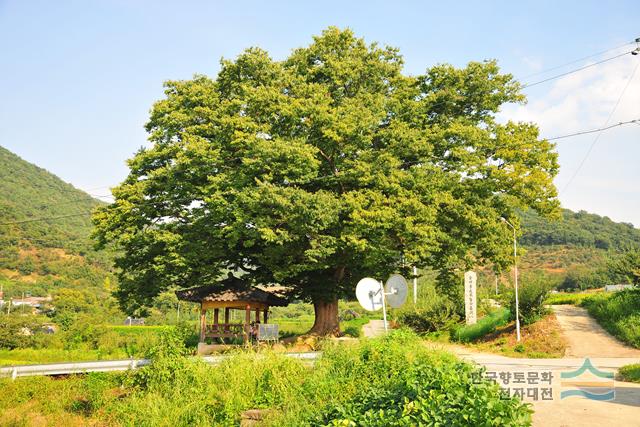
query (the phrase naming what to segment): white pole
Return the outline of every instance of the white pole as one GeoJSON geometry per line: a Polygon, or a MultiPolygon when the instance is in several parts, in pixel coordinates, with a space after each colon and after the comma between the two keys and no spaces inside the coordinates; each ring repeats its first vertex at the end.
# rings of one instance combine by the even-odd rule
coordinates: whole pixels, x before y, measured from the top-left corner
{"type": "Polygon", "coordinates": [[[520,329],[519,312],[518,286],[518,276],[517,253],[517,247],[516,232],[515,227],[512,226],[513,230],[514,240],[514,259],[515,281],[515,295],[516,315],[516,319],[517,341],[519,342],[521,339],[520,329]]]}
{"type": "Polygon", "coordinates": [[[414,274],[413,283],[414,303],[414,305],[417,305],[417,289],[418,291],[417,284],[417,267],[414,266],[413,269],[413,276],[414,274]]]}
{"type": "Polygon", "coordinates": [[[380,291],[382,295],[382,296],[383,315],[385,332],[388,332],[387,320],[385,299],[386,299],[384,290],[383,283],[384,282],[380,281],[380,291]]]}
{"type": "Polygon", "coordinates": [[[513,229],[513,235],[514,257],[514,263],[515,285],[515,297],[516,323],[517,341],[519,342],[521,339],[520,329],[519,312],[518,286],[518,278],[517,255],[517,247],[516,230],[514,226],[508,221],[503,217],[501,217],[501,220],[513,229]]]}

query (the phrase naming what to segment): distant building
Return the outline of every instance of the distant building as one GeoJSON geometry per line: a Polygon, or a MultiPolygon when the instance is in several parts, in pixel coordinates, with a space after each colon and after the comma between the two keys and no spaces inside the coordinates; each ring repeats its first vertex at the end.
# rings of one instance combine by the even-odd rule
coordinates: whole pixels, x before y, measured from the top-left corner
{"type": "Polygon", "coordinates": [[[22,298],[12,298],[10,301],[12,307],[25,306],[30,307],[34,311],[38,311],[47,303],[52,301],[52,296],[42,297],[35,297],[29,296],[22,298]]]}
{"type": "Polygon", "coordinates": [[[124,325],[129,326],[141,326],[145,325],[145,319],[143,318],[137,318],[127,317],[125,320],[124,325]]]}
{"type": "Polygon", "coordinates": [[[605,285],[605,288],[604,286],[606,292],[616,292],[621,291],[626,289],[630,289],[634,288],[634,285],[628,284],[618,284],[614,285],[605,285]]]}

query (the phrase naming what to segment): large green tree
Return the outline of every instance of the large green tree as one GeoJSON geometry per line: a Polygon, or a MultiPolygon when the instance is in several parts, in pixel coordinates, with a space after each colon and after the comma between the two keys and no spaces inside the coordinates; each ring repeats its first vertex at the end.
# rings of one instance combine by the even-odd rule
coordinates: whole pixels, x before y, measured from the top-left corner
{"type": "Polygon", "coordinates": [[[246,272],[244,277],[256,284],[278,283],[291,288],[294,295],[314,303],[316,318],[312,332],[329,333],[338,331],[337,300],[353,294],[356,282],[366,275],[381,278],[412,265],[438,268],[444,278],[459,269],[490,262],[503,266],[509,257],[510,232],[498,218],[505,215],[515,221],[514,209],[532,208],[544,214],[554,213],[558,205],[552,180],[558,168],[554,145],[539,138],[537,126],[526,123],[496,123],[495,115],[502,104],[525,101],[513,76],[500,74],[495,61],[475,62],[462,69],[440,64],[415,77],[402,74],[403,61],[397,49],[367,44],[348,30],[328,28],[307,47],[297,49],[284,61],[274,61],[265,51],[251,47],[233,61],[224,61],[216,79],[196,75],[192,80],[166,82],[166,98],[154,104],[147,127],[151,144],[129,160],[130,174],[113,192],[116,202],[95,212],[96,234],[101,244],[114,241],[121,251],[116,263],[120,270],[118,297],[128,311],[151,303],[151,299],[164,289],[215,283],[225,271],[246,272]]]}

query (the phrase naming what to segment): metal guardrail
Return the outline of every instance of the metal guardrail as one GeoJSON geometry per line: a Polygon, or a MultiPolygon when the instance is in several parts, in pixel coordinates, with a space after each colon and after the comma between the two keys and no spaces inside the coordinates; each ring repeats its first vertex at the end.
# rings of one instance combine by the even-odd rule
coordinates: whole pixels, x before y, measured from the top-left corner
{"type": "MultiPolygon", "coordinates": [[[[7,377],[14,379],[18,377],[37,376],[46,376],[76,374],[81,374],[93,372],[101,372],[124,371],[150,365],[152,360],[146,359],[124,359],[122,360],[90,361],[88,362],[72,362],[31,365],[17,365],[0,367],[0,378],[7,377]]],[[[288,357],[306,361],[314,361],[321,356],[321,352],[309,352],[307,353],[283,353],[288,357]]],[[[206,356],[200,357],[204,362],[214,365],[219,363],[230,356],[221,355],[219,356],[206,356]]]]}

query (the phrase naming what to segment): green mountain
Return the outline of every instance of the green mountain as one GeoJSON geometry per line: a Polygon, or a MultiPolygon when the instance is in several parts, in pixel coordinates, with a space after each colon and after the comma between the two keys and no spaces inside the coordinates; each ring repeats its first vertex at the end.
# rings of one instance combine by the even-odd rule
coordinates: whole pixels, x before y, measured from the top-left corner
{"type": "Polygon", "coordinates": [[[104,289],[105,283],[110,281],[110,262],[108,254],[94,252],[89,238],[91,227],[89,212],[101,202],[82,191],[63,181],[49,172],[22,159],[0,146],[0,280],[6,295],[16,296],[24,292],[36,295],[46,294],[59,287],[104,289]]]}
{"type": "Polygon", "coordinates": [[[640,246],[640,229],[636,229],[631,223],[617,223],[605,216],[601,216],[583,211],[576,212],[566,209],[562,209],[562,218],[558,221],[550,221],[541,217],[532,211],[521,213],[521,221],[523,228],[523,235],[520,242],[524,245],[535,246],[566,245],[587,248],[592,248],[608,250],[622,250],[640,246]]]}
{"type": "Polygon", "coordinates": [[[563,208],[561,218],[556,221],[551,221],[541,217],[534,212],[530,211],[521,213],[521,225],[524,232],[518,242],[527,250],[522,260],[522,268],[530,270],[540,269],[552,274],[563,275],[569,272],[581,272],[587,276],[600,268],[604,267],[608,257],[614,253],[622,252],[628,249],[640,247],[640,230],[627,223],[617,223],[608,218],[583,211],[576,212],[563,208]]]}

